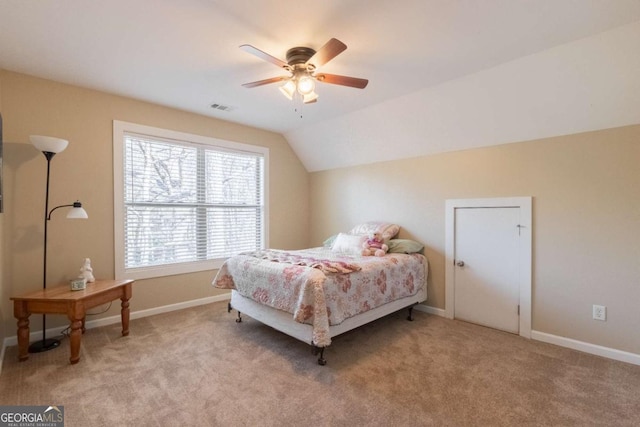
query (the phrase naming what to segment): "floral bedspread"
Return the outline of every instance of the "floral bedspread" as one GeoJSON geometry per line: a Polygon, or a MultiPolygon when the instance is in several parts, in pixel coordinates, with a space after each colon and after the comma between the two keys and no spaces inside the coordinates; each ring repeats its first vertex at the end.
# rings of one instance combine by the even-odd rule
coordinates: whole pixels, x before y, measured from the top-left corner
{"type": "Polygon", "coordinates": [[[313,343],[320,347],[330,345],[329,325],[337,325],[349,318],[395,300],[414,295],[426,284],[426,258],[419,254],[388,254],[382,257],[349,256],[337,254],[326,248],[314,248],[305,250],[286,252],[304,258],[310,258],[332,264],[341,263],[358,266],[359,270],[348,273],[333,273],[307,265],[300,265],[283,261],[284,257],[275,262],[248,254],[239,255],[228,259],[220,269],[212,284],[217,288],[234,289],[242,295],[262,304],[291,313],[295,321],[313,325],[313,343]]]}
{"type": "Polygon", "coordinates": [[[301,251],[288,252],[280,250],[267,249],[258,251],[246,253],[244,255],[250,256],[276,262],[280,262],[316,268],[328,273],[348,273],[361,270],[361,267],[356,264],[339,259],[317,258],[301,251]]]}

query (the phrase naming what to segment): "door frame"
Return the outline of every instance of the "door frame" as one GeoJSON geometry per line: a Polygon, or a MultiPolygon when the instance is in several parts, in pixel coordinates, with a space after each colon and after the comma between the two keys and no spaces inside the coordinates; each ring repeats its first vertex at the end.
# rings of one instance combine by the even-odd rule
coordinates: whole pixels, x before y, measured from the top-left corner
{"type": "Polygon", "coordinates": [[[445,204],[445,318],[454,319],[455,289],[455,213],[458,208],[496,208],[515,207],[519,208],[520,217],[519,262],[520,266],[518,276],[520,298],[519,335],[531,339],[531,321],[532,281],[532,197],[509,197],[503,198],[455,199],[446,199],[445,204]]]}

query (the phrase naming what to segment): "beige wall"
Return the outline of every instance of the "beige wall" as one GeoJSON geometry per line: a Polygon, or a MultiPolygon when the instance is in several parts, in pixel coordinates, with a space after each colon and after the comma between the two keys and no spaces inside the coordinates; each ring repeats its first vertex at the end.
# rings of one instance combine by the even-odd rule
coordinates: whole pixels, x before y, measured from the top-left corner
{"type": "MultiPolygon", "coordinates": [[[[0,284],[4,283],[2,302],[5,336],[15,336],[15,324],[8,296],[38,289],[42,286],[42,248],[46,159],[29,144],[30,133],[61,137],[70,140],[68,148],[51,161],[50,207],[81,200],[89,215],[87,221],[67,221],[63,214],[55,215],[49,225],[48,283],[58,283],[76,275],[84,257],[90,257],[96,278],[114,278],[112,123],[114,119],[268,147],[270,151],[269,218],[270,243],[273,247],[300,248],[308,245],[308,174],[283,137],[278,134],[117,96],[0,70],[1,98],[5,129],[5,175],[6,211],[4,221],[2,271],[0,284]]],[[[135,283],[131,309],[135,311],[211,296],[219,293],[210,286],[214,271],[139,281],[135,283]]],[[[67,322],[60,316],[50,316],[47,326],[63,325],[67,322]]],[[[117,315],[120,309],[115,305],[101,317],[117,315]]],[[[33,316],[33,331],[41,327],[37,316],[33,316]]]]}
{"type": "Polygon", "coordinates": [[[429,306],[445,309],[444,249],[445,245],[444,212],[445,199],[522,196],[533,196],[533,263],[532,328],[537,331],[640,354],[640,309],[640,166],[640,125],[615,129],[499,146],[313,173],[310,180],[311,204],[311,245],[318,245],[328,236],[366,220],[386,220],[402,225],[401,236],[416,239],[426,244],[426,254],[430,261],[430,277],[428,281],[429,306]],[[608,310],[606,323],[592,320],[592,304],[606,305],[608,310]]]}
{"type": "MultiPolygon", "coordinates": [[[[7,312],[7,306],[1,303],[1,301],[6,301],[9,297],[9,296],[5,289],[4,280],[4,274],[1,273],[4,269],[4,261],[5,263],[4,254],[5,241],[4,234],[4,213],[0,213],[0,321],[0,325],[4,325],[6,320],[11,317],[12,312],[7,312]]],[[[5,327],[0,327],[0,347],[6,338],[5,327]]],[[[2,113],[2,80],[0,77],[0,113],[2,113]]],[[[0,180],[4,180],[4,178],[0,176],[0,180]]]]}

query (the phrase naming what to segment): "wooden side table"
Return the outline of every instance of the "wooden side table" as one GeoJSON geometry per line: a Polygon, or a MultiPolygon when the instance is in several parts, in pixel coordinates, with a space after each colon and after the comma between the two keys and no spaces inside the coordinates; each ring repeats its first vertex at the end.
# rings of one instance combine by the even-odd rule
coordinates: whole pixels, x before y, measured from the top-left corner
{"type": "Polygon", "coordinates": [[[122,335],[126,337],[129,333],[129,301],[132,295],[132,284],[135,280],[99,280],[92,283],[88,283],[86,289],[72,292],[68,284],[45,289],[19,296],[10,298],[14,303],[14,315],[18,320],[18,329],[17,333],[19,352],[18,359],[25,362],[28,358],[29,334],[29,317],[32,313],[51,314],[66,314],[70,321],[70,364],[77,364],[80,359],[80,352],[81,336],[84,331],[86,311],[92,308],[119,298],[121,302],[122,335]]]}

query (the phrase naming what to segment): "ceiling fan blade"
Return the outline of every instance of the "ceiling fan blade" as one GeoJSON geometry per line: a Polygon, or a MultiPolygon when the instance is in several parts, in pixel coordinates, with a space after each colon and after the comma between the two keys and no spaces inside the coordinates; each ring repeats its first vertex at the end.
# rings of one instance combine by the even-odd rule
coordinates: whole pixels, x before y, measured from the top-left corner
{"type": "Polygon", "coordinates": [[[243,84],[241,85],[246,88],[251,88],[259,86],[278,82],[284,80],[288,79],[290,77],[283,76],[279,76],[281,77],[275,77],[267,79],[252,82],[243,84]]]}
{"type": "Polygon", "coordinates": [[[246,44],[240,46],[240,49],[257,57],[266,61],[274,64],[279,67],[284,68],[288,68],[288,64],[285,62],[277,58],[270,55],[265,52],[250,45],[246,44]]]}
{"type": "Polygon", "coordinates": [[[345,44],[338,39],[332,38],[324,45],[308,60],[307,60],[306,64],[313,64],[316,68],[320,67],[325,64],[348,48],[345,44]]]}
{"type": "Polygon", "coordinates": [[[318,81],[325,83],[347,86],[356,88],[363,89],[367,86],[369,80],[358,78],[338,75],[332,74],[327,74],[323,73],[315,76],[318,81]]]}

